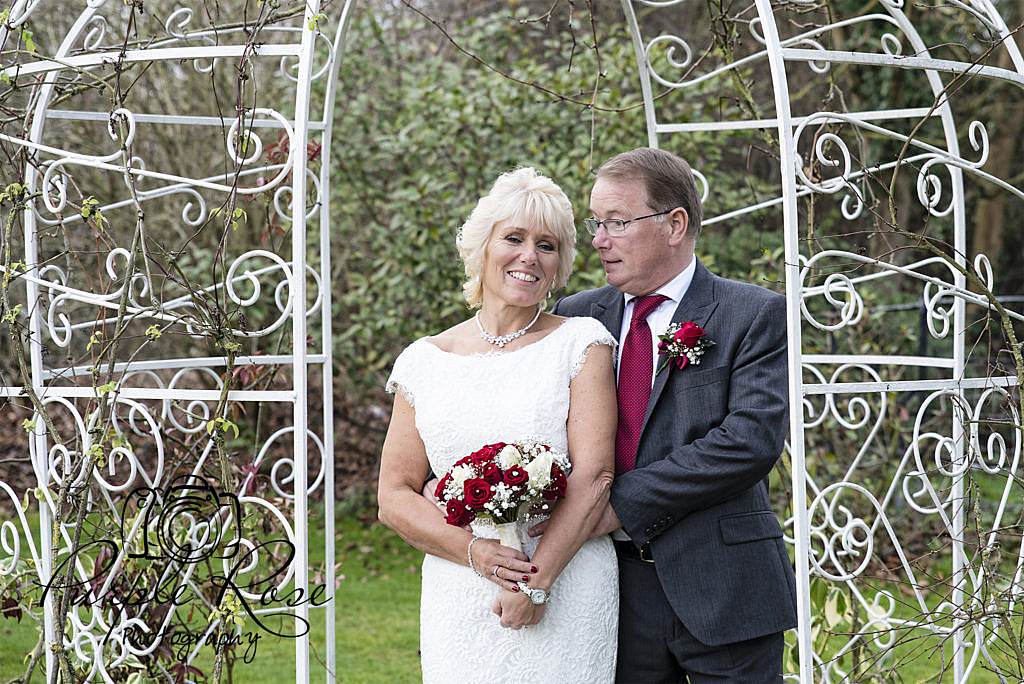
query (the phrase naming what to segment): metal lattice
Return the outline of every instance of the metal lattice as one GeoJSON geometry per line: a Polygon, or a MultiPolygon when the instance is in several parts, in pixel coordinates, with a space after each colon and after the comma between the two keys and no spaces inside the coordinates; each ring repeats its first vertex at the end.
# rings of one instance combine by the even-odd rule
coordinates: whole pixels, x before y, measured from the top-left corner
{"type": "MultiPolygon", "coordinates": [[[[334,491],[332,398],[329,206],[331,132],[338,68],[352,3],[299,2],[289,15],[287,3],[258,3],[257,36],[242,22],[211,27],[201,4],[177,3],[158,25],[133,25],[134,5],[115,1],[93,0],[45,7],[49,23],[68,22],[58,46],[39,45],[3,70],[4,83],[17,82],[29,95],[30,128],[25,136],[1,134],[3,141],[32,155],[25,171],[27,194],[40,193],[21,212],[24,254],[6,276],[23,285],[31,390],[62,436],[51,440],[38,407],[27,429],[38,500],[25,503],[8,484],[0,483],[17,513],[3,524],[2,574],[29,570],[40,586],[51,586],[74,539],[73,525],[62,525],[55,538],[49,534],[58,504],[55,493],[67,479],[74,487],[90,476],[99,495],[86,498],[87,513],[114,517],[122,529],[101,586],[87,585],[86,598],[103,597],[136,564],[162,561],[161,579],[186,588],[206,579],[202,561],[210,560],[227,574],[239,557],[251,563],[239,576],[268,561],[258,537],[247,538],[244,525],[257,525],[291,542],[295,555],[269,583],[280,590],[310,592],[309,540],[323,533],[325,587],[334,587],[334,491]],[[225,240],[225,268],[194,269],[208,278],[183,288],[172,263],[204,256],[188,254],[189,236],[219,217],[214,211],[229,196],[241,203],[263,197],[272,221],[288,234],[277,244],[255,249],[225,240]],[[150,244],[176,244],[163,257],[98,240],[97,269],[63,265],[59,229],[86,231],[88,214],[100,210],[114,239],[121,217],[138,209],[158,216],[161,208],[178,218],[143,232],[150,244]],[[205,519],[196,510],[170,511],[174,499],[193,491],[212,493],[202,473],[213,464],[216,438],[233,438],[228,415],[254,422],[261,412],[281,424],[250,450],[239,450],[245,476],[235,491],[212,492],[214,514],[205,519]],[[52,102],[55,86],[105,77],[141,63],[140,90],[147,75],[179,83],[171,112],[141,98],[110,113],[103,99],[72,95],[52,102]],[[245,79],[260,86],[259,96],[227,115],[220,109],[203,111],[204,99],[188,97],[191,89],[211,88],[216,70],[246,69],[245,79]],[[95,365],[70,364],[121,324],[136,340],[149,336],[151,353],[133,349],[95,365]],[[215,300],[230,314],[222,347],[204,358],[187,352],[209,327],[206,303],[215,300]],[[189,159],[164,159],[165,168],[152,168],[145,159],[151,141],[178,140],[189,159]],[[276,380],[261,387],[229,390],[222,374],[229,367],[276,380]],[[101,187],[109,199],[90,205],[68,205],[82,187],[101,187]],[[314,493],[324,500],[324,529],[309,530],[309,500],[314,493]],[[170,469],[168,444],[186,444],[195,461],[170,469]],[[97,421],[108,414],[113,436],[96,434],[97,421]],[[102,441],[103,460],[86,469],[92,449],[102,441]],[[160,336],[192,339],[191,345],[159,345],[160,336]],[[76,137],[77,147],[68,146],[65,132],[90,130],[94,133],[76,137]],[[150,513],[126,500],[149,496],[150,513]],[[255,478],[269,482],[262,495],[252,493],[255,478]],[[314,171],[307,145],[322,155],[314,171]],[[167,528],[150,519],[167,512],[167,528]],[[109,372],[111,384],[95,380],[109,372]]],[[[133,613],[99,601],[71,607],[64,626],[55,625],[54,591],[45,604],[45,643],[53,643],[62,628],[73,664],[88,681],[112,681],[111,672],[154,653],[163,637],[145,626],[137,611],[165,611],[158,624],[170,625],[178,607],[152,600],[133,613]]],[[[334,601],[291,608],[281,601],[260,604],[261,593],[242,590],[258,617],[295,614],[295,681],[310,680],[310,636],[302,621],[323,623],[327,680],[334,681],[334,601]]],[[[16,1],[1,32],[9,46],[44,2],[16,1]]],[[[72,575],[88,583],[95,554],[82,553],[72,575]]],[[[219,621],[213,619],[184,661],[193,665],[219,621]]],[[[29,387],[16,382],[2,388],[5,397],[27,397],[29,387]]],[[[51,682],[59,663],[46,648],[46,670],[51,682]]]]}
{"type": "MultiPolygon", "coordinates": [[[[950,3],[946,10],[991,37],[992,55],[1005,51],[1013,68],[934,57],[899,0],[882,0],[876,12],[847,16],[831,14],[820,23],[785,21],[787,10],[814,9],[804,2],[783,6],[760,0],[735,24],[748,26],[752,48],[738,48],[732,61],[705,60],[690,44],[706,36],[706,22],[683,20],[684,0],[622,0],[638,59],[650,144],[686,145],[687,136],[703,135],[702,144],[728,145],[729,135],[772,132],[778,177],[769,198],[735,207],[733,195],[715,193],[716,163],[691,158],[704,189],[706,225],[733,225],[769,214],[785,231],[785,281],[788,306],[790,389],[792,410],[788,456],[792,471],[792,516],[786,523],[797,564],[799,669],[786,677],[794,681],[861,681],[890,663],[907,644],[922,643],[936,681],[980,679],[985,668],[1005,682],[1009,672],[990,649],[995,642],[1015,639],[1013,625],[1018,624],[1024,552],[1010,509],[1019,509],[1020,415],[1011,397],[1018,379],[1013,371],[992,373],[972,359],[966,307],[983,313],[993,305],[994,270],[985,254],[967,255],[966,180],[1024,199],[1021,189],[983,170],[991,148],[984,123],[957,109],[953,86],[970,80],[1024,86],[1024,60],[996,6],[986,0],[950,3]],[[928,226],[945,226],[953,238],[946,255],[895,251],[879,258],[852,247],[856,235],[841,235],[821,247],[808,237],[809,209],[834,216],[836,225],[851,226],[872,218],[871,186],[905,168],[928,226]],[[839,65],[865,70],[910,70],[906,87],[866,111],[820,111],[790,86],[794,78],[805,85],[839,65]],[[917,298],[928,336],[939,341],[932,353],[909,336],[888,353],[865,353],[849,343],[888,324],[877,293],[917,298]],[[718,116],[680,120],[671,98],[685,95],[697,102],[740,73],[771,117],[758,118],[737,106],[718,116]],[[812,613],[810,595],[813,578],[852,597],[843,609],[851,618],[827,638],[826,615],[812,613]],[[943,542],[931,566],[949,578],[944,584],[925,576],[907,548],[915,527],[935,529],[943,542]],[[840,31],[854,31],[873,42],[875,50],[841,51],[825,46],[840,31]],[[646,38],[640,28],[671,12],[680,31],[646,38]],[[824,453],[822,433],[849,435],[845,452],[824,453]],[[965,117],[974,160],[962,154],[957,125],[965,117]],[[888,419],[909,427],[896,441],[880,432],[888,419]],[[849,658],[855,648],[875,665],[852,673],[849,658]],[[975,509],[968,483],[990,494],[975,509]],[[926,106],[900,107],[918,93],[928,93],[926,106]],[[818,475],[828,461],[839,465],[833,477],[818,475]],[[888,561],[882,574],[877,559],[884,553],[888,561]],[[876,474],[870,481],[863,475],[870,464],[876,474]],[[1001,624],[998,614],[1018,616],[1001,624]],[[1002,566],[990,562],[999,549],[1002,566]]],[[[1010,322],[1024,321],[1019,312],[1006,310],[1010,322]]]]}

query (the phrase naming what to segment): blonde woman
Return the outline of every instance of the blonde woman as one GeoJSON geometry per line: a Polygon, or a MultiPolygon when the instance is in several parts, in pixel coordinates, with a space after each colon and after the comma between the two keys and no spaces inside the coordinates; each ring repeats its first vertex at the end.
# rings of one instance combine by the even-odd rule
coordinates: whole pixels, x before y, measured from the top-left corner
{"type": "Polygon", "coordinates": [[[615,341],[602,324],[591,318],[564,318],[543,312],[548,294],[566,284],[575,254],[575,229],[571,204],[556,184],[528,167],[501,175],[458,233],[457,245],[467,273],[463,293],[475,316],[441,333],[415,341],[397,359],[387,386],[395,395],[393,414],[383,449],[378,497],[381,520],[425,554],[421,606],[421,656],[424,682],[614,682],[618,612],[618,578],[615,552],[607,535],[594,536],[607,509],[612,479],[617,410],[612,355],[615,341]],[[446,524],[435,505],[420,493],[428,472],[443,473],[458,459],[489,443],[529,440],[538,440],[569,454],[573,466],[565,498],[559,502],[539,542],[521,533],[525,553],[499,544],[493,529],[474,523],[472,532],[446,524]]]}

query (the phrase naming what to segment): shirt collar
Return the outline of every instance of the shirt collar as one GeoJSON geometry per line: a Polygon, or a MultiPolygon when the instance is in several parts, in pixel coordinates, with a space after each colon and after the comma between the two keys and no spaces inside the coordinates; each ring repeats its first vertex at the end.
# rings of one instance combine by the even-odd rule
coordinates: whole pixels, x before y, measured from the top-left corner
{"type": "MultiPolygon", "coordinates": [[[[665,296],[671,300],[677,305],[681,302],[693,279],[695,273],[697,260],[695,255],[691,260],[688,266],[673,278],[651,294],[659,294],[665,296]]],[[[626,307],[638,296],[624,293],[624,300],[626,307]]]]}

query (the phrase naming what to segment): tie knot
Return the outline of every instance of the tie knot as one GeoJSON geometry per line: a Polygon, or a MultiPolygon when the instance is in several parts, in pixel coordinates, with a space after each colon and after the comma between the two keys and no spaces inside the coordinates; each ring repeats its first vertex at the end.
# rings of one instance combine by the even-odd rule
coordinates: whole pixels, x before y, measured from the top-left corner
{"type": "Polygon", "coordinates": [[[659,305],[669,298],[663,295],[647,295],[639,297],[634,300],[634,307],[632,315],[632,322],[644,321],[653,311],[659,305]]]}

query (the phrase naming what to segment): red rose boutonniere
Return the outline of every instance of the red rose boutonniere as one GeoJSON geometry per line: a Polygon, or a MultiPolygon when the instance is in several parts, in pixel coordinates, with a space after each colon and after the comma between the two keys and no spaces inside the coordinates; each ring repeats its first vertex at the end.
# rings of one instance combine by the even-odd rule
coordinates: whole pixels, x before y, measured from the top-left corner
{"type": "Polygon", "coordinates": [[[679,369],[683,369],[690,365],[699,365],[703,354],[716,343],[707,337],[704,328],[690,321],[681,323],[672,323],[665,332],[659,336],[659,355],[664,357],[658,368],[659,373],[669,364],[674,363],[679,369]]]}

